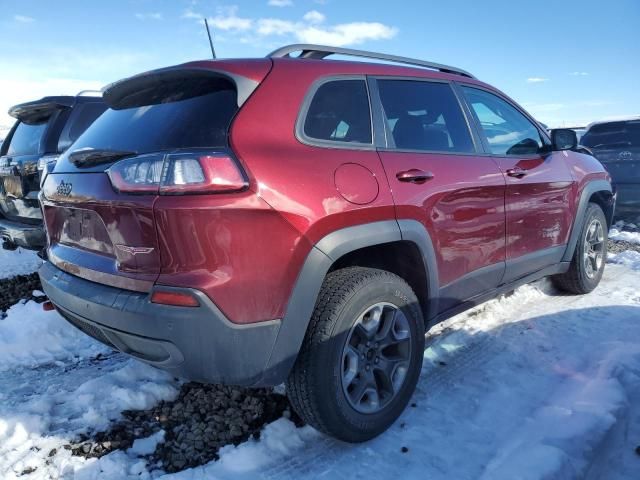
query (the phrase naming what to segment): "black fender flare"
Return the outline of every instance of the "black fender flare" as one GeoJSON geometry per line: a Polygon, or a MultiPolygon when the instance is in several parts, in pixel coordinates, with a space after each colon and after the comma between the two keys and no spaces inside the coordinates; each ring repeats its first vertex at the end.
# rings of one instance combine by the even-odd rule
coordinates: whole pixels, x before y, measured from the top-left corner
{"type": "Polygon", "coordinates": [[[592,195],[598,192],[605,192],[613,194],[612,187],[609,181],[603,180],[594,180],[587,183],[584,187],[581,193],[572,228],[566,250],[562,259],[563,262],[569,262],[572,260],[579,237],[581,231],[584,225],[585,217],[585,213],[592,195]]]}
{"type": "Polygon", "coordinates": [[[362,248],[403,240],[414,242],[422,253],[424,264],[428,277],[430,301],[429,308],[429,317],[435,314],[438,287],[435,255],[432,242],[424,226],[415,220],[385,220],[344,228],[333,232],[322,238],[311,250],[307,256],[293,288],[272,352],[259,385],[276,385],[285,381],[294,364],[301,347],[319,294],[326,275],[335,261],[346,254],[362,248]]]}

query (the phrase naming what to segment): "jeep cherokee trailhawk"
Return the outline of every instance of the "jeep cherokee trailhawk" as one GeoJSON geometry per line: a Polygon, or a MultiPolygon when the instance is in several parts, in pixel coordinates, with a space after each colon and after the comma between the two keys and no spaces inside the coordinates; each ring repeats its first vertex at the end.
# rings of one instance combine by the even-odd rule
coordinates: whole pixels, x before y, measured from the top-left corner
{"type": "Polygon", "coordinates": [[[576,152],[576,133],[560,129],[548,133],[510,98],[458,68],[402,57],[312,45],[293,45],[260,59],[200,61],[148,72],[108,85],[103,96],[110,108],[63,155],[45,181],[41,197],[48,236],[48,262],[39,270],[44,290],[59,313],[83,331],[118,350],[183,377],[204,382],[257,386],[286,384],[287,395],[302,418],[319,430],[349,442],[365,441],[384,431],[403,411],[415,388],[422,364],[425,328],[527,282],[551,275],[558,286],[573,293],[591,292],[602,277],[614,200],[608,175],[595,158],[576,152]],[[374,58],[388,63],[327,60],[331,54],[374,58]]]}

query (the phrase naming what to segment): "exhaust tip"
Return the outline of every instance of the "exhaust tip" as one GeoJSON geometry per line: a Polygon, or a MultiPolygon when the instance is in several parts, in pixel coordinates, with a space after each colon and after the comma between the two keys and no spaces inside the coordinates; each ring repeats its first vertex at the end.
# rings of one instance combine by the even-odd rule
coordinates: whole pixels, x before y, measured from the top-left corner
{"type": "Polygon", "coordinates": [[[46,302],[42,303],[42,309],[45,311],[51,311],[55,310],[55,307],[51,301],[44,301],[46,302]]]}

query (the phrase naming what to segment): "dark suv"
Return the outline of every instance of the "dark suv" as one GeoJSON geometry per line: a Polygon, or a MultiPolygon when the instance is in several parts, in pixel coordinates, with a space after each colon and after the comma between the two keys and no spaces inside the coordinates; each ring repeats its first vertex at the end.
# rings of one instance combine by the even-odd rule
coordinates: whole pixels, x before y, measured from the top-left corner
{"type": "Polygon", "coordinates": [[[59,313],[77,327],[114,348],[180,376],[199,381],[254,386],[285,384],[294,409],[311,425],[342,440],[365,441],[385,430],[402,412],[414,390],[422,366],[425,328],[525,283],[550,275],[559,286],[576,294],[592,291],[602,276],[614,200],[608,175],[595,158],[572,151],[577,140],[574,131],[556,130],[549,137],[536,121],[505,95],[459,68],[369,52],[296,44],[261,59],[200,61],[149,72],[108,85],[103,95],[110,107],[58,161],[41,194],[48,237],[48,262],[39,270],[44,290],[59,313]],[[334,53],[384,60],[402,65],[326,60],[334,53]]]}
{"type": "Polygon", "coordinates": [[[595,122],[589,126],[580,143],[591,150],[596,158],[603,164],[610,174],[617,193],[617,206],[616,213],[627,219],[636,220],[640,219],[640,117],[633,117],[623,120],[595,122]]]}
{"type": "Polygon", "coordinates": [[[101,97],[82,95],[76,96],[52,96],[14,106],[8,112],[16,121],[0,148],[0,238],[5,249],[14,249],[19,246],[27,249],[40,250],[45,246],[45,235],[42,226],[42,215],[38,200],[41,178],[50,169],[57,158],[107,108],[101,97]]]}

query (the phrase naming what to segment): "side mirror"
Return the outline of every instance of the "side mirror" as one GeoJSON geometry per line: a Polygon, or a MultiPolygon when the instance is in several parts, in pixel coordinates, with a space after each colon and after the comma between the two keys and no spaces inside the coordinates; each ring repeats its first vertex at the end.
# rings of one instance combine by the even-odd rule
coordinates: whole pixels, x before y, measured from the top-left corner
{"type": "Polygon", "coordinates": [[[573,150],[578,146],[578,142],[577,135],[575,131],[571,129],[552,129],[551,132],[552,147],[553,151],[573,150]]]}

